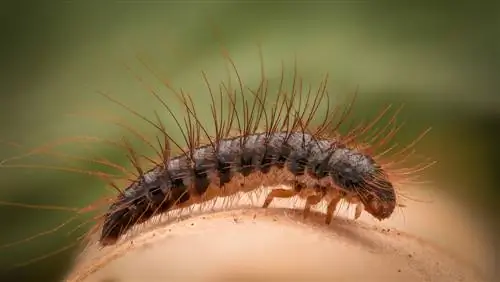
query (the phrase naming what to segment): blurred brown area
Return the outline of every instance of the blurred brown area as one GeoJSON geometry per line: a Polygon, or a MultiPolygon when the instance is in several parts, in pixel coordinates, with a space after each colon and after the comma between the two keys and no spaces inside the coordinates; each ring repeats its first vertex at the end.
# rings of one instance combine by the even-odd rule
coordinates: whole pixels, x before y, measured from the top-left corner
{"type": "MultiPolygon", "coordinates": [[[[24,149],[6,144],[9,140],[31,147],[66,136],[85,135],[117,139],[122,132],[104,123],[82,118],[70,117],[67,113],[90,112],[99,109],[119,116],[125,113],[97,94],[97,90],[109,92],[143,112],[159,107],[152,98],[145,99],[145,89],[123,68],[123,62],[132,63],[141,76],[154,77],[137,64],[136,53],[144,54],[177,86],[188,87],[196,102],[205,103],[198,95],[206,92],[200,71],[205,70],[214,82],[225,70],[211,23],[220,30],[225,45],[237,63],[245,81],[258,82],[259,74],[257,43],[261,42],[270,76],[279,77],[281,59],[292,69],[294,53],[299,61],[299,70],[307,80],[316,81],[329,71],[332,93],[345,94],[359,87],[361,99],[354,114],[361,118],[388,102],[404,102],[406,106],[402,114],[406,124],[399,138],[401,143],[408,142],[429,125],[434,128],[419,146],[420,152],[439,160],[429,175],[444,187],[452,187],[456,196],[464,200],[464,206],[496,224],[498,190],[495,184],[500,180],[497,172],[500,99],[496,82],[500,67],[500,14],[496,3],[469,3],[421,1],[413,4],[383,4],[370,1],[314,2],[273,4],[185,1],[146,1],[86,2],[82,1],[28,2],[3,1],[0,10],[2,42],[0,46],[1,84],[0,107],[0,155],[2,159],[21,153],[24,149]]],[[[88,176],[48,170],[16,169],[1,167],[0,200],[34,204],[82,206],[106,193],[102,183],[88,176]]],[[[77,234],[67,235],[80,222],[75,222],[59,232],[18,245],[0,250],[0,281],[59,281],[75,252],[68,251],[19,268],[10,267],[75,242],[77,234]]],[[[64,212],[17,208],[0,205],[0,219],[4,224],[0,245],[53,228],[72,215],[64,212]]],[[[119,163],[127,162],[122,155],[106,146],[93,146],[87,157],[105,156],[119,163]]],[[[81,155],[89,153],[76,143],[66,149],[81,155]]],[[[44,163],[52,160],[43,157],[23,160],[18,163],[44,163]]],[[[100,169],[87,164],[79,164],[84,168],[100,169]]],[[[131,124],[138,121],[129,115],[131,124]]]]}

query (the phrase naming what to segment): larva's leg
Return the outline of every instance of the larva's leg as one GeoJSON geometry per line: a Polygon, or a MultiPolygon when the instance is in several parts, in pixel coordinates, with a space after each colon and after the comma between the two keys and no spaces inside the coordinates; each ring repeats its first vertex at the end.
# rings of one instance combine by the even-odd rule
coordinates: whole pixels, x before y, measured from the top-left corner
{"type": "Polygon", "coordinates": [[[364,210],[364,205],[360,202],[358,203],[357,204],[355,210],[355,216],[354,218],[355,220],[358,219],[364,210]]]}
{"type": "Polygon", "coordinates": [[[327,207],[327,210],[325,222],[326,224],[330,224],[333,217],[333,213],[334,213],[338,204],[341,199],[340,195],[339,197],[333,198],[330,202],[327,207]]]}
{"type": "Polygon", "coordinates": [[[309,215],[311,207],[319,203],[323,197],[323,195],[311,195],[313,196],[309,196],[306,200],[306,201],[303,215],[305,219],[309,215]]]}
{"type": "Polygon", "coordinates": [[[356,205],[355,212],[354,220],[357,220],[360,216],[364,210],[364,206],[363,204],[357,196],[351,196],[349,200],[352,203],[356,205]]]}
{"type": "Polygon", "coordinates": [[[294,196],[298,193],[297,192],[296,190],[288,189],[273,189],[268,195],[263,205],[263,208],[267,208],[275,197],[280,198],[289,198],[294,196]]]}
{"type": "Polygon", "coordinates": [[[364,206],[362,202],[360,200],[355,194],[351,194],[346,197],[346,200],[350,203],[356,205],[355,210],[354,220],[357,220],[360,216],[364,210],[364,206]]]}

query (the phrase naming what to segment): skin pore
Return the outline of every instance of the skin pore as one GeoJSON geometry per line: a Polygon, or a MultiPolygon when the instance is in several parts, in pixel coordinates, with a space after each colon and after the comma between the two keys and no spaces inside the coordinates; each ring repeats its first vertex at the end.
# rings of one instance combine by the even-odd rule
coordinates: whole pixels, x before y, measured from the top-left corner
{"type": "Polygon", "coordinates": [[[354,222],[354,206],[341,205],[332,223],[328,226],[324,224],[325,205],[320,204],[304,220],[302,210],[303,202],[279,199],[267,209],[261,209],[260,205],[268,191],[264,190],[250,197],[244,195],[238,198],[219,199],[215,204],[209,204],[185,210],[174,219],[154,218],[130,232],[115,245],[101,248],[94,244],[85,250],[67,277],[67,281],[109,282],[114,281],[336,281],[490,281],[493,264],[493,259],[486,236],[477,220],[469,216],[445,195],[416,188],[411,195],[424,201],[404,200],[405,207],[399,208],[390,219],[379,222],[365,212],[354,222]]]}

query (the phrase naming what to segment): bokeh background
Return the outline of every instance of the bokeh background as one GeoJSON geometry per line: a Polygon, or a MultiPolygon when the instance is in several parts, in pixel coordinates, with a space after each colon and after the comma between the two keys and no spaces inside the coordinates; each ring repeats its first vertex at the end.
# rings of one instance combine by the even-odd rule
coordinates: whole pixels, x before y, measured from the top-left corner
{"type": "MultiPolygon", "coordinates": [[[[431,125],[433,129],[418,147],[421,153],[439,161],[429,174],[434,181],[464,201],[464,207],[495,224],[497,181],[500,99],[496,85],[500,66],[500,16],[495,2],[415,1],[411,3],[383,3],[376,1],[268,1],[153,1],[33,1],[29,2],[3,1],[0,10],[2,43],[0,47],[1,68],[0,85],[0,157],[4,159],[26,152],[29,148],[68,136],[83,135],[118,140],[124,133],[122,129],[94,118],[68,114],[102,112],[120,117],[147,133],[155,133],[153,129],[99,95],[96,91],[104,91],[129,104],[142,113],[149,114],[161,108],[134,76],[124,67],[125,63],[167,97],[166,101],[175,108],[175,103],[151,72],[139,64],[136,55],[140,54],[160,73],[175,85],[192,93],[196,104],[208,104],[201,73],[203,69],[215,83],[226,76],[226,69],[220,50],[221,42],[229,50],[245,82],[256,84],[260,78],[258,44],[262,45],[268,78],[279,79],[282,60],[290,70],[297,56],[299,71],[307,82],[316,83],[328,72],[330,92],[344,97],[357,89],[359,93],[354,117],[367,118],[388,103],[406,103],[401,119],[407,121],[397,141],[407,142],[431,125]]],[[[21,203],[81,207],[109,192],[99,180],[82,174],[31,168],[8,168],[8,164],[49,164],[101,170],[97,165],[79,161],[55,161],[54,157],[40,156],[5,163],[0,169],[0,200],[21,203]]],[[[0,281],[59,281],[76,253],[74,248],[23,267],[11,267],[73,243],[84,230],[70,232],[82,219],[57,232],[12,247],[0,249],[0,281]]],[[[74,215],[69,212],[22,208],[0,205],[0,220],[3,224],[0,245],[52,229],[74,215]]],[[[60,149],[91,159],[104,156],[118,163],[127,164],[122,151],[107,145],[71,142],[60,149]]],[[[175,125],[163,111],[161,115],[168,127],[175,131],[175,125]]],[[[206,108],[199,115],[209,118],[206,108]]]]}

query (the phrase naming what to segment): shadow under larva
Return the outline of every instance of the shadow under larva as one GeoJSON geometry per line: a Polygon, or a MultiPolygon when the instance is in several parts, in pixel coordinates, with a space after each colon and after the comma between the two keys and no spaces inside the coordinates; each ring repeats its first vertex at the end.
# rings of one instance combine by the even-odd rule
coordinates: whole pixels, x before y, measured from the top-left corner
{"type": "MultiPolygon", "coordinates": [[[[316,86],[311,86],[300,77],[296,64],[291,75],[287,77],[284,65],[279,80],[272,82],[266,76],[263,57],[260,56],[262,68],[261,80],[255,85],[249,85],[241,78],[238,65],[224,52],[229,71],[227,81],[211,81],[208,74],[202,73],[200,77],[206,84],[205,104],[196,104],[190,94],[171,85],[152,70],[145,61],[140,60],[169,92],[168,96],[159,93],[136,75],[137,82],[143,85],[150,98],[156,100],[162,112],[144,115],[111,94],[99,92],[110,104],[124,109],[132,117],[157,131],[155,138],[148,137],[138,128],[117,119],[104,118],[125,131],[156,154],[149,156],[136,149],[128,138],[117,141],[85,136],[74,137],[41,146],[19,156],[3,160],[1,167],[10,167],[52,169],[85,174],[102,179],[117,194],[79,209],[69,210],[78,214],[103,208],[104,212],[91,220],[97,222],[86,236],[90,236],[97,232],[100,246],[113,245],[128,233],[155,216],[188,210],[194,205],[207,204],[221,198],[228,199],[236,197],[240,193],[257,193],[261,187],[274,187],[262,202],[255,205],[265,208],[271,207],[275,198],[289,199],[296,196],[304,200],[303,216],[307,217],[312,207],[319,204],[327,204],[324,223],[329,225],[341,200],[356,205],[355,219],[365,211],[380,221],[390,217],[399,204],[398,185],[416,181],[421,171],[433,164],[429,160],[410,167],[406,163],[412,156],[416,144],[429,130],[417,136],[414,142],[396,148],[391,141],[400,129],[397,118],[401,108],[386,107],[368,121],[354,124],[342,133],[340,128],[347,125],[355,104],[356,92],[343,104],[332,103],[332,94],[327,91],[328,75],[316,86]],[[104,143],[121,150],[129,163],[127,167],[103,158],[94,159],[79,157],[57,152],[56,147],[70,142],[93,143],[104,143]],[[87,170],[61,166],[26,164],[13,164],[15,160],[34,155],[46,155],[63,160],[89,162],[118,171],[118,175],[99,170],[87,170]],[[210,111],[211,118],[205,121],[199,114],[200,110],[210,111]],[[175,136],[168,128],[174,126],[181,133],[175,136]]],[[[49,232],[30,237],[19,242],[47,235],[49,232]]]]}

